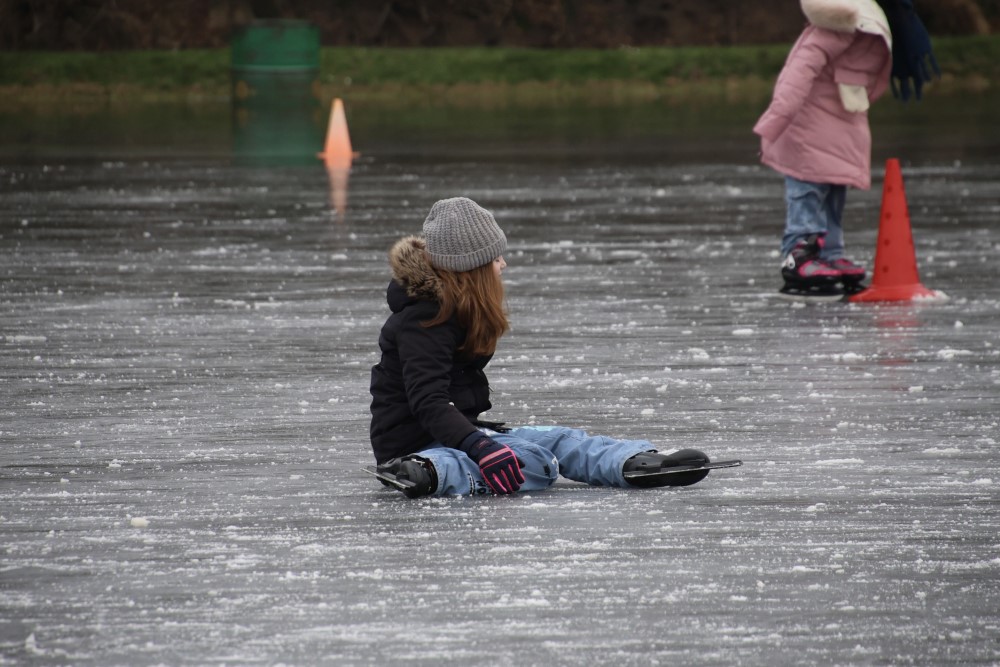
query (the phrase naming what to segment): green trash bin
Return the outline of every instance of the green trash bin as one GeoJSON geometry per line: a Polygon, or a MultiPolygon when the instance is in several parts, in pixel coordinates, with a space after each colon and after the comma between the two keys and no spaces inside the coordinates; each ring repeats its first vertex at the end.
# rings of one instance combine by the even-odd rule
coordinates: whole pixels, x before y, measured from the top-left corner
{"type": "Polygon", "coordinates": [[[284,19],[257,20],[237,30],[231,42],[231,58],[234,142],[234,152],[241,161],[264,166],[282,165],[316,164],[316,152],[322,151],[323,133],[319,101],[317,94],[320,48],[319,29],[306,21],[284,19]]]}

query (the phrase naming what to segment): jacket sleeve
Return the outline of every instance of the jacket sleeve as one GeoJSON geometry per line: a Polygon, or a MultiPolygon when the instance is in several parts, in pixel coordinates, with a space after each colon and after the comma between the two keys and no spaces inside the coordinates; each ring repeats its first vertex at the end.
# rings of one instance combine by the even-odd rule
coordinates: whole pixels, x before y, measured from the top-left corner
{"type": "Polygon", "coordinates": [[[451,372],[456,351],[461,342],[462,331],[446,323],[435,327],[424,327],[420,323],[428,317],[427,313],[412,312],[403,323],[397,338],[398,351],[401,364],[403,381],[410,409],[421,425],[435,440],[449,447],[457,448],[467,436],[477,430],[465,416],[452,404],[450,394],[451,372]]]}
{"type": "Polygon", "coordinates": [[[754,132],[766,140],[775,141],[789,126],[809,96],[814,83],[828,63],[849,47],[854,35],[809,26],[794,46],[788,59],[777,80],[771,104],[754,127],[754,132]]]}

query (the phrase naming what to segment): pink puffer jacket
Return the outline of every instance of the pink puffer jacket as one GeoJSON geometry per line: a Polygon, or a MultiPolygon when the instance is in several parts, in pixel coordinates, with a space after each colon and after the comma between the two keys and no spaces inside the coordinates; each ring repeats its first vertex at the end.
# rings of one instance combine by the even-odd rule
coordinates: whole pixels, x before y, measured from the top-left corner
{"type": "Polygon", "coordinates": [[[891,60],[888,32],[878,35],[856,30],[841,32],[816,25],[824,16],[808,15],[811,21],[794,45],[777,80],[771,104],[755,125],[754,132],[762,137],[761,161],[782,174],[811,182],[841,184],[868,190],[870,186],[871,136],[866,111],[847,111],[841,97],[841,86],[861,86],[873,102],[888,88],[891,60]]]}

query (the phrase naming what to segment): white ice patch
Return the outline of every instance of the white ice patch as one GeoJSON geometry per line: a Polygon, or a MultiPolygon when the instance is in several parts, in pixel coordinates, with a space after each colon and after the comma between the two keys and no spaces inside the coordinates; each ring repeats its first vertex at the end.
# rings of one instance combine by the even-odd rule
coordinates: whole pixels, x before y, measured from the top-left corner
{"type": "Polygon", "coordinates": [[[945,292],[938,290],[931,290],[931,294],[927,295],[915,295],[912,299],[912,301],[919,302],[944,302],[949,300],[950,298],[945,292]]]}
{"type": "Polygon", "coordinates": [[[966,350],[962,350],[947,348],[939,350],[936,355],[939,359],[946,360],[951,360],[959,356],[971,356],[973,352],[966,350]]]}
{"type": "Polygon", "coordinates": [[[45,652],[39,649],[37,645],[37,641],[34,633],[31,633],[25,640],[24,644],[25,652],[29,655],[33,655],[38,656],[45,655],[45,652]]]}
{"type": "Polygon", "coordinates": [[[192,255],[201,257],[210,256],[224,256],[228,254],[230,250],[225,247],[219,247],[215,248],[206,248],[192,251],[192,255]]]}
{"type": "Polygon", "coordinates": [[[922,453],[929,454],[959,455],[962,451],[958,448],[941,448],[933,447],[922,450],[922,453]]]}
{"type": "Polygon", "coordinates": [[[245,300],[235,299],[214,299],[213,302],[218,305],[236,307],[244,308],[248,308],[249,304],[245,300]]]}

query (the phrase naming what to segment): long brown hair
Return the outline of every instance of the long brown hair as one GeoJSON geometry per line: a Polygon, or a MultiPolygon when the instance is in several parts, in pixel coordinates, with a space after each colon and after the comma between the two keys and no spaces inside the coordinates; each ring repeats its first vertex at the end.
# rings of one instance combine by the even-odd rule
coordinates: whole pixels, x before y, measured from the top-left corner
{"type": "Polygon", "coordinates": [[[458,350],[470,356],[484,356],[493,354],[499,339],[509,328],[505,304],[503,283],[490,263],[469,271],[457,272],[433,268],[441,283],[440,310],[434,318],[421,324],[428,327],[445,323],[454,313],[466,332],[465,340],[458,350]]]}

